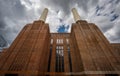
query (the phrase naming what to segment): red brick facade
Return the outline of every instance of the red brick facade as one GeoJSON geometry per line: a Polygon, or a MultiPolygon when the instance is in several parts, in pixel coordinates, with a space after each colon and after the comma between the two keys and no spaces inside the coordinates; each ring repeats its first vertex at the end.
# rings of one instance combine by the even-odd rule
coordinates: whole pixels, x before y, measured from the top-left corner
{"type": "Polygon", "coordinates": [[[9,48],[8,48],[6,52],[0,53],[0,75],[15,75],[23,76],[48,75],[61,75],[59,76],[66,75],[84,75],[91,76],[95,75],[106,76],[110,74],[117,76],[120,74],[120,50],[119,45],[111,44],[108,41],[96,25],[92,23],[88,23],[84,20],[80,20],[75,23],[72,24],[71,33],[50,33],[48,24],[47,24],[42,21],[36,21],[32,24],[28,24],[24,27],[20,33],[9,48]]]}

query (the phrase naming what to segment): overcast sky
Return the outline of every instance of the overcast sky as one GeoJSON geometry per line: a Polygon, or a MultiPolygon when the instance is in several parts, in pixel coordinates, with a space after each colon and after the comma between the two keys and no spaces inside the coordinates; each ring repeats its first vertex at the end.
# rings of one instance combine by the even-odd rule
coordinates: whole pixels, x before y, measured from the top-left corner
{"type": "Polygon", "coordinates": [[[38,20],[44,8],[48,8],[49,10],[48,16],[46,22],[49,23],[50,31],[53,32],[57,32],[64,24],[65,30],[65,32],[70,32],[71,27],[71,23],[74,23],[73,17],[71,11],[71,10],[74,6],[78,11],[81,17],[81,19],[86,20],[89,22],[95,23],[109,40],[112,43],[120,43],[120,16],[119,18],[120,12],[120,0],[0,0],[0,35],[1,35],[11,44],[12,42],[21,30],[27,23],[31,23],[35,20],[38,20]]]}

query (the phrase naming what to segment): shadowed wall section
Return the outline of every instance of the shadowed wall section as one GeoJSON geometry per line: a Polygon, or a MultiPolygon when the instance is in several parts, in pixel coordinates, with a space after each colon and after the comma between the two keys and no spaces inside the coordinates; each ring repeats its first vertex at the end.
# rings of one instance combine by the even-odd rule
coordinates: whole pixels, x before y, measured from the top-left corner
{"type": "MultiPolygon", "coordinates": [[[[79,50],[77,54],[79,55],[82,62],[82,64],[84,68],[83,70],[87,72],[85,73],[90,73],[90,72],[94,74],[95,71],[98,71],[98,72],[95,72],[97,73],[99,72],[99,74],[101,70],[101,74],[107,73],[111,73],[110,74],[117,72],[115,73],[119,72],[120,68],[120,62],[119,58],[120,58],[117,54],[116,56],[117,52],[116,54],[113,50],[115,50],[115,49],[111,47],[111,45],[99,29],[95,24],[91,23],[87,23],[87,22],[83,20],[79,20],[79,21],[76,22],[78,23],[73,24],[71,33],[73,41],[72,39],[72,41],[76,42],[76,46],[74,43],[74,46],[78,47],[78,51],[79,50]]],[[[80,72],[80,69],[79,70],[80,72]]]]}
{"type": "Polygon", "coordinates": [[[48,24],[43,23],[45,22],[40,21],[36,21],[32,24],[30,24],[26,25],[17,37],[13,43],[7,51],[7,52],[1,55],[0,60],[0,70],[5,71],[16,72],[17,71],[25,72],[26,71],[30,72],[32,71],[33,73],[39,70],[40,71],[42,72],[47,71],[48,59],[49,55],[49,51],[48,51],[50,44],[49,45],[50,41],[50,36],[48,24]]]}

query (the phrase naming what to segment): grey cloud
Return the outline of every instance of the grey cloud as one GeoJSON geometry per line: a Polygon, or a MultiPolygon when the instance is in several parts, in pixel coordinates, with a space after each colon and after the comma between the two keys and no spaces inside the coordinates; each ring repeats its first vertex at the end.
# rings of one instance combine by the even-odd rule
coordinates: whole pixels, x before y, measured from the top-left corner
{"type": "Polygon", "coordinates": [[[3,18],[4,16],[3,17],[2,12],[0,12],[0,30],[5,28],[6,24],[3,18]]]}
{"type": "Polygon", "coordinates": [[[74,0],[41,0],[41,2],[42,2],[47,5],[49,6],[47,7],[51,7],[51,8],[56,10],[54,11],[59,11],[59,10],[63,12],[65,15],[70,14],[70,2],[74,0]]]}
{"type": "MultiPolygon", "coordinates": [[[[1,0],[0,3],[0,21],[3,22],[8,22],[6,21],[5,20],[6,17],[10,19],[15,19],[13,20],[21,18],[23,16],[24,18],[25,11],[25,7],[22,5],[21,4],[19,0],[11,0],[13,1],[5,0],[1,0]]],[[[5,24],[0,23],[2,27],[3,25],[5,28],[5,24]]]]}
{"type": "Polygon", "coordinates": [[[106,24],[108,25],[103,25],[106,27],[102,27],[103,34],[104,33],[106,32],[113,27],[113,25],[111,24],[106,24]]]}
{"type": "MultiPolygon", "coordinates": [[[[15,33],[17,35],[19,30],[17,30],[14,26],[16,23],[17,25],[15,26],[19,25],[17,21],[21,19],[23,19],[24,15],[25,17],[25,11],[26,13],[25,9],[26,10],[24,5],[21,4],[20,0],[10,0],[12,1],[8,0],[0,0],[0,32],[3,36],[3,38],[4,36],[6,40],[11,43],[14,39],[15,37],[15,33]]],[[[17,27],[18,28],[20,29],[21,28],[17,27]]]]}
{"type": "MultiPolygon", "coordinates": [[[[41,2],[37,4],[41,5],[40,6],[40,8],[35,8],[34,4],[35,3],[33,2],[38,0],[34,0],[32,1],[30,0],[0,0],[0,34],[1,32],[4,36],[6,40],[7,39],[9,43],[11,43],[22,28],[25,24],[32,22],[37,18],[39,18],[41,11],[45,8],[43,7],[47,7],[52,11],[56,12],[58,14],[62,13],[62,17],[61,18],[57,17],[53,17],[52,13],[51,15],[50,13],[49,19],[55,19],[53,20],[52,21],[56,21],[57,24],[56,27],[59,26],[59,18],[60,19],[64,21],[61,21],[67,25],[69,24],[69,26],[71,21],[72,23],[71,10],[73,7],[77,8],[79,13],[80,13],[81,17],[81,18],[88,19],[89,21],[88,16],[89,16],[92,22],[98,24],[98,25],[104,33],[108,32],[111,28],[115,32],[115,36],[117,37],[113,37],[111,34],[111,38],[107,37],[111,40],[109,41],[119,41],[120,38],[119,33],[120,35],[120,30],[118,29],[116,30],[114,25],[116,25],[115,22],[116,21],[120,19],[118,18],[112,22],[110,22],[110,18],[111,17],[110,12],[113,11],[115,12],[111,13],[112,14],[118,14],[118,16],[120,12],[119,9],[120,3],[115,4],[118,0],[113,1],[111,5],[112,5],[111,9],[107,8],[109,3],[110,0],[108,1],[105,0],[105,3],[104,0],[103,0],[102,4],[101,2],[100,4],[100,0],[39,0],[41,2]],[[94,13],[96,10],[97,5],[103,6],[105,8],[99,12],[103,15],[99,17],[94,13]],[[104,14],[107,14],[107,16],[103,17],[104,14]],[[25,6],[27,6],[31,9],[27,10],[29,9],[25,6]],[[26,3],[24,4],[22,4],[23,1],[26,3]],[[93,10],[91,12],[91,9],[95,9],[93,10]],[[93,13],[92,16],[91,13],[93,13]],[[108,16],[110,15],[110,17],[108,16]],[[58,20],[56,20],[57,18],[58,20]],[[68,21],[69,23],[67,23],[68,21]]],[[[51,27],[53,31],[54,30],[56,29],[55,26],[51,25],[53,26],[50,25],[50,29],[51,27]]],[[[52,20],[48,20],[49,24],[51,24],[51,21],[52,20]]],[[[120,26],[116,26],[117,28],[120,26]]],[[[53,15],[56,16],[58,15],[53,15]]]]}
{"type": "Polygon", "coordinates": [[[98,2],[98,0],[41,0],[41,2],[55,9],[56,11],[61,10],[64,14],[65,15],[69,15],[71,13],[71,9],[74,7],[77,7],[75,5],[77,4],[80,9],[81,7],[81,10],[86,12],[87,13],[90,7],[91,7],[95,6],[98,2]]]}
{"type": "Polygon", "coordinates": [[[83,8],[81,9],[87,13],[88,12],[90,8],[92,8],[98,4],[98,0],[76,0],[77,5],[78,3],[79,8],[83,8]]]}
{"type": "Polygon", "coordinates": [[[119,29],[120,26],[118,22],[114,27],[113,29],[114,35],[111,35],[110,39],[113,41],[119,40],[120,38],[120,27],[119,29]]]}
{"type": "MultiPolygon", "coordinates": [[[[4,29],[6,25],[6,22],[5,24],[4,20],[0,19],[0,30],[4,29]]],[[[0,17],[1,17],[1,16],[0,15],[0,17]]]]}
{"type": "Polygon", "coordinates": [[[22,17],[22,14],[24,18],[25,10],[24,4],[23,6],[19,0],[11,0],[13,1],[5,0],[1,0],[0,3],[0,11],[4,17],[5,16],[15,18],[17,17],[18,18],[22,17]]]}
{"type": "Polygon", "coordinates": [[[119,14],[120,11],[118,7],[120,7],[120,3],[117,3],[116,5],[117,0],[105,0],[107,1],[103,1],[99,2],[97,6],[95,7],[99,6],[102,8],[100,9],[97,8],[95,9],[99,11],[95,12],[97,13],[92,16],[91,14],[91,20],[92,22],[97,24],[101,29],[102,31],[109,40],[111,42],[119,42],[120,44],[120,29],[118,29],[120,26],[119,27],[119,22],[118,22],[120,19],[119,17],[120,13],[119,14]]]}

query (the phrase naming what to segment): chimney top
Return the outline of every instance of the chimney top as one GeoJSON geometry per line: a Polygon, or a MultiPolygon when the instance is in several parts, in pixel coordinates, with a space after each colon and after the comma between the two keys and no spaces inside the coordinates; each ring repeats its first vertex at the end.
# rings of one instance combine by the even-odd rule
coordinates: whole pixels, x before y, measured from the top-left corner
{"type": "Polygon", "coordinates": [[[81,19],[80,18],[80,17],[76,9],[77,8],[72,8],[72,11],[75,22],[76,22],[81,19]]]}
{"type": "Polygon", "coordinates": [[[45,22],[46,21],[47,13],[48,15],[48,10],[49,9],[45,8],[40,17],[40,21],[41,20],[45,22]]]}

